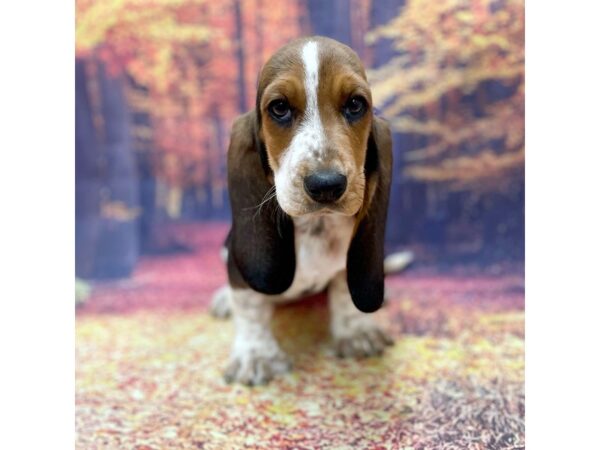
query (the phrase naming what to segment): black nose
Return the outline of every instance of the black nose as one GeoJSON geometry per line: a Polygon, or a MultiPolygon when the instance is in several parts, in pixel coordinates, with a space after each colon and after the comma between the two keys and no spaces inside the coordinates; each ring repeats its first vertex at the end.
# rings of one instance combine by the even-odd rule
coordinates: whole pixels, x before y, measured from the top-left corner
{"type": "Polygon", "coordinates": [[[325,170],[316,172],[304,178],[304,187],[309,196],[314,200],[320,203],[330,203],[339,199],[345,191],[347,186],[347,179],[344,175],[334,171],[325,170]]]}

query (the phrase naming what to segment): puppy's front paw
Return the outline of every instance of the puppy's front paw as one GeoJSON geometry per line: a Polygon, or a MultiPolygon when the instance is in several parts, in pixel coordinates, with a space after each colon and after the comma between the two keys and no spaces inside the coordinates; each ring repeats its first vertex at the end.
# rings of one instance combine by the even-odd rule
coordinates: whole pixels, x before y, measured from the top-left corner
{"type": "Polygon", "coordinates": [[[291,370],[292,365],[290,359],[284,352],[277,348],[274,352],[272,348],[262,349],[258,347],[235,351],[234,352],[224,374],[226,383],[238,382],[250,386],[261,385],[265,384],[272,380],[275,375],[286,373],[291,370]]]}
{"type": "Polygon", "coordinates": [[[378,327],[373,326],[365,329],[359,329],[345,336],[337,337],[334,342],[335,351],[338,357],[345,358],[353,357],[360,358],[382,354],[386,346],[393,346],[393,339],[384,331],[378,327]]]}

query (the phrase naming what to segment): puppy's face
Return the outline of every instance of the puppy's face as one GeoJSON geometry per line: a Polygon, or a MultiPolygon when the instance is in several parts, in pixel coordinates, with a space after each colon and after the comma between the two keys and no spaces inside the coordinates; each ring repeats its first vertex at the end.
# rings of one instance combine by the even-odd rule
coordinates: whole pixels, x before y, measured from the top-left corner
{"type": "Polygon", "coordinates": [[[326,38],[311,38],[295,42],[283,48],[268,61],[260,75],[257,104],[260,121],[259,135],[265,146],[269,164],[273,172],[278,203],[289,216],[296,217],[312,213],[339,213],[345,215],[355,215],[362,206],[365,188],[365,158],[372,118],[371,94],[361,62],[350,48],[326,38]]]}

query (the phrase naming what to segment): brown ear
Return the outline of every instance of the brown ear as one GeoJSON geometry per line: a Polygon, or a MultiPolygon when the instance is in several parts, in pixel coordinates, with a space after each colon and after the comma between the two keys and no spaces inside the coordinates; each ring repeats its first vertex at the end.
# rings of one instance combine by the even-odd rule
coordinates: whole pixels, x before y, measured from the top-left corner
{"type": "Polygon", "coordinates": [[[270,173],[265,150],[258,137],[258,126],[256,113],[252,111],[238,118],[234,123],[228,155],[228,184],[232,214],[232,227],[228,240],[228,271],[230,283],[233,287],[244,287],[249,286],[256,291],[267,294],[279,294],[288,289],[293,280],[295,269],[294,229],[292,219],[281,211],[275,199],[265,201],[273,191],[273,183],[269,181],[270,173]]]}
{"type": "Polygon", "coordinates": [[[383,302],[384,290],[384,273],[383,269],[385,228],[391,180],[392,160],[391,134],[388,124],[381,119],[374,117],[368,144],[365,166],[366,185],[363,209],[359,212],[358,223],[347,255],[347,280],[350,293],[354,304],[361,311],[366,313],[378,310],[383,302]]]}

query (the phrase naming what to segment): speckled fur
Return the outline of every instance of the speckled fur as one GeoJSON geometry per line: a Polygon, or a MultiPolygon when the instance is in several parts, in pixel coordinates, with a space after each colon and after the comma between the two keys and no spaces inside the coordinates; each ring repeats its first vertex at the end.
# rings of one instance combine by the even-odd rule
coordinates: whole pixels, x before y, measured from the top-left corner
{"type": "Polygon", "coordinates": [[[226,380],[230,382],[236,381],[249,385],[265,384],[274,376],[288,371],[291,367],[289,360],[279,347],[271,331],[270,324],[273,306],[278,303],[299,300],[307,295],[327,290],[331,314],[330,328],[336,352],[341,357],[363,357],[382,353],[385,346],[391,344],[391,340],[377,325],[372,315],[362,313],[356,309],[352,302],[346,280],[345,263],[353,225],[352,219],[341,215],[324,215],[294,219],[297,255],[297,268],[292,286],[281,295],[271,296],[258,293],[250,289],[232,289],[227,286],[218,290],[213,298],[212,313],[218,317],[228,317],[232,312],[235,321],[236,335],[229,364],[225,373],[226,380]]]}

